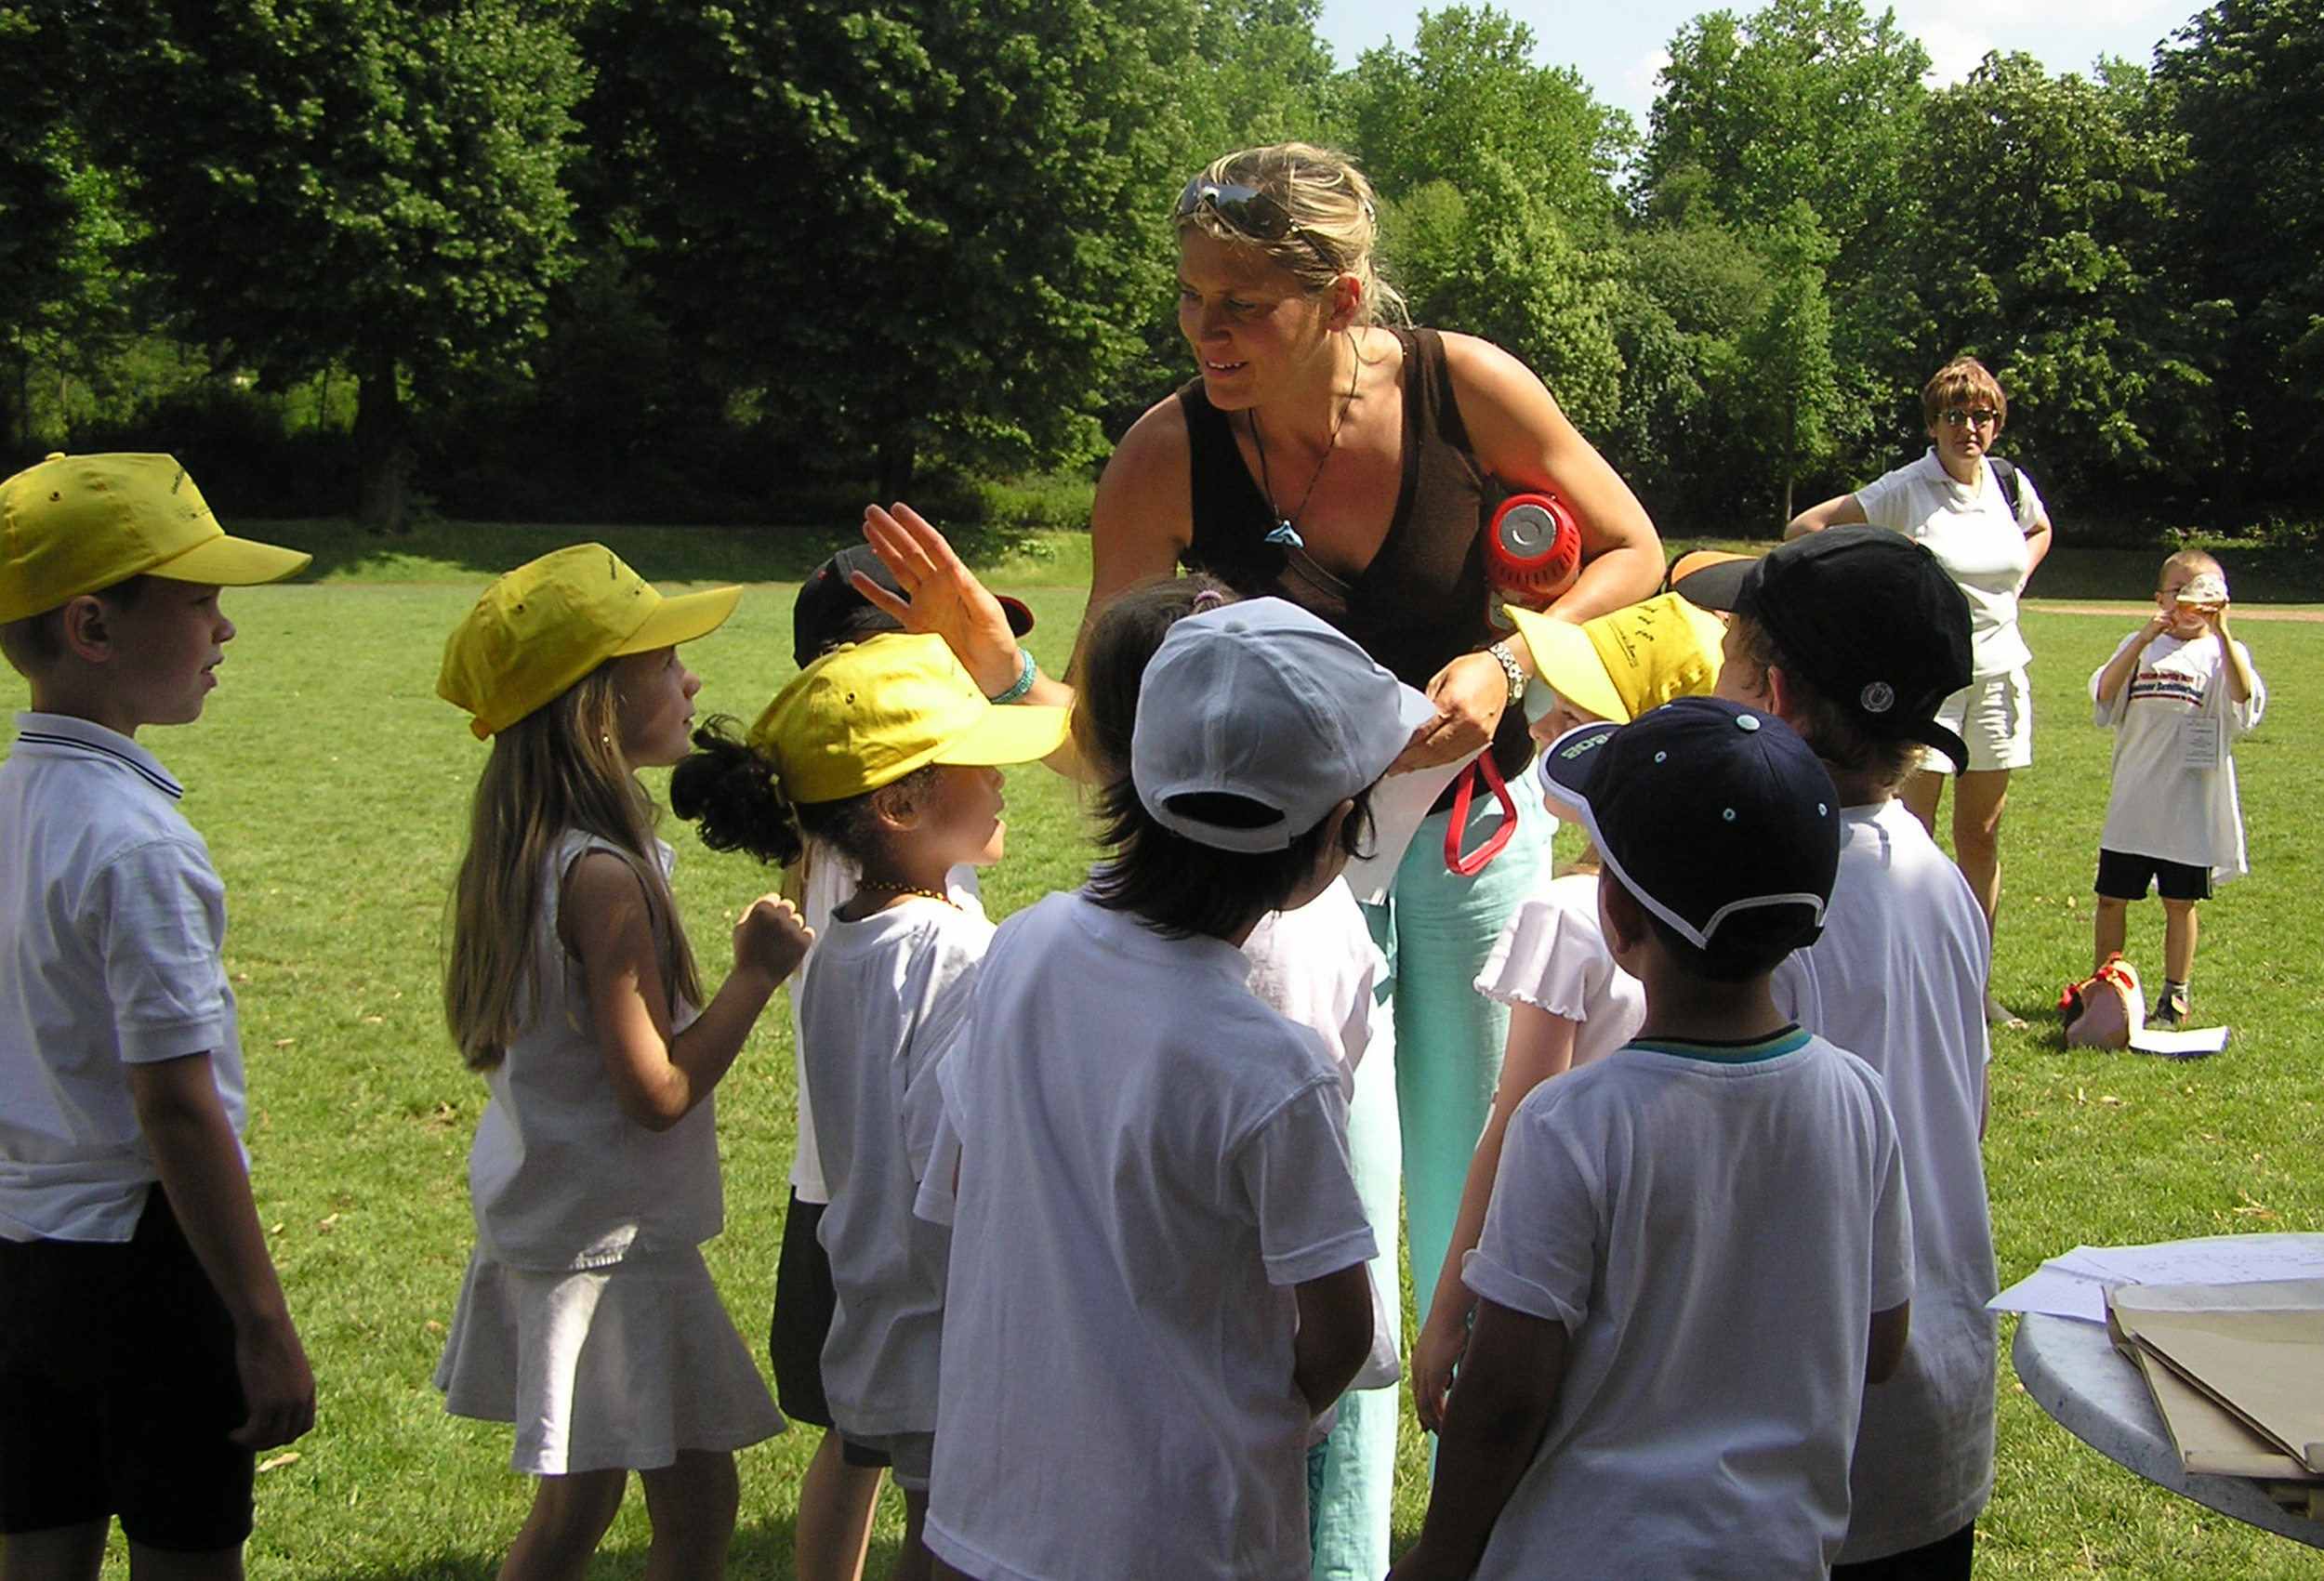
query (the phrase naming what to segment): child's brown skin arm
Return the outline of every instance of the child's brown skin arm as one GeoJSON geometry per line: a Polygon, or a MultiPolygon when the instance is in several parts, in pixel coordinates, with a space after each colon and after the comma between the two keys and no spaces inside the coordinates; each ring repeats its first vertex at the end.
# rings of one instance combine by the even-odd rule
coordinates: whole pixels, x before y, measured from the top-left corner
{"type": "Polygon", "coordinates": [[[1906,1350],[1909,1331],[1909,1301],[1871,1315],[1865,1380],[1869,1386],[1883,1383],[1894,1375],[1900,1365],[1906,1350]]]}
{"type": "Polygon", "coordinates": [[[219,1099],[207,1052],[128,1067],[132,1099],[150,1155],[185,1239],[233,1321],[237,1370],[249,1416],[229,1437],[250,1450],[262,1450],[289,1443],[305,1433],[315,1421],[316,1386],[265,1243],[237,1140],[219,1099]]]}
{"type": "Polygon", "coordinates": [[[1567,1360],[1568,1334],[1561,1323],[1523,1313],[1481,1298],[1466,1356],[1445,1412],[1433,1487],[1420,1537],[1391,1573],[1390,1581],[1421,1581],[1469,1576],[1474,1571],[1499,1514],[1538,1452],[1552,1416],[1567,1360]]]}
{"type": "Polygon", "coordinates": [[[1333,1404],[1355,1375],[1369,1351],[1373,1328],[1372,1294],[1367,1266],[1359,1263],[1294,1286],[1300,1325],[1294,1342],[1294,1386],[1309,1406],[1311,1416],[1319,1416],[1333,1404]]]}

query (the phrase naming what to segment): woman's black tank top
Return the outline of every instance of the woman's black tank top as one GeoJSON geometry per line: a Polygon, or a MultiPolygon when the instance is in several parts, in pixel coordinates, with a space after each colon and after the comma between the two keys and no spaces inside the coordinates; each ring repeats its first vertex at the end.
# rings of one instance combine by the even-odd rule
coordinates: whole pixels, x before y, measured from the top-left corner
{"type": "MultiPolygon", "coordinates": [[[[1351,582],[1342,581],[1298,550],[1266,541],[1276,518],[1241,455],[1228,415],[1210,405],[1198,377],[1178,394],[1189,435],[1192,534],[1181,563],[1216,577],[1244,596],[1276,595],[1299,603],[1345,633],[1400,679],[1422,691],[1445,664],[1501,636],[1488,619],[1491,596],[1483,565],[1482,534],[1504,493],[1475,461],[1455,399],[1441,337],[1433,329],[1391,329],[1404,348],[1404,423],[1401,478],[1392,525],[1371,562],[1351,582]]],[[[1503,713],[1493,754],[1506,775],[1520,771],[1532,752],[1521,708],[1503,713]]]]}

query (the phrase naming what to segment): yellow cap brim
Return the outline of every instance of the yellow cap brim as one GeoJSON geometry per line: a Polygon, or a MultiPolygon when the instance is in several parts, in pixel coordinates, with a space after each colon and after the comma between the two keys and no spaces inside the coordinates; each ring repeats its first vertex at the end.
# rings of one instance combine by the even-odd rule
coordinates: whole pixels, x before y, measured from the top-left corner
{"type": "Polygon", "coordinates": [[[296,574],[311,563],[312,555],[220,533],[174,558],[147,569],[144,574],[178,582],[228,586],[253,586],[274,582],[296,574]]]}
{"type": "Polygon", "coordinates": [[[1063,743],[1067,733],[1069,711],[1063,707],[1024,705],[1008,705],[990,707],[982,721],[962,738],[937,752],[932,761],[959,766],[997,766],[1028,763],[1045,758],[1063,743]]]}
{"type": "Polygon", "coordinates": [[[1631,718],[1630,710],[1607,675],[1604,662],[1591,639],[1578,626],[1511,604],[1507,610],[1532,653],[1536,676],[1573,705],[1600,718],[1626,724],[1631,718]]]}
{"type": "Polygon", "coordinates": [[[705,636],[725,623],[737,606],[744,588],[737,585],[679,595],[663,596],[640,626],[613,651],[609,656],[623,656],[677,645],[705,636]]]}

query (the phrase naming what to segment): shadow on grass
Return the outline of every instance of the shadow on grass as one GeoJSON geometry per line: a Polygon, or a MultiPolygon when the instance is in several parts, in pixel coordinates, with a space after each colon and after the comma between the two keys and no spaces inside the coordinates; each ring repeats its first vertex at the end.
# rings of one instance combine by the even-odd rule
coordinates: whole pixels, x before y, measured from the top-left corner
{"type": "MultiPolygon", "coordinates": [[[[753,1523],[746,1521],[737,1530],[728,1557],[729,1581],[775,1581],[794,1575],[795,1524],[788,1516],[753,1523]]],[[[492,1581],[506,1555],[504,1553],[436,1555],[403,1568],[351,1572],[346,1581],[492,1581]]],[[[646,1574],[648,1551],[643,1545],[601,1547],[588,1569],[593,1581],[632,1581],[646,1574]]],[[[893,1566],[897,1544],[890,1539],[875,1535],[865,1569],[865,1575],[887,1574],[893,1566]]],[[[640,1497],[633,1484],[629,1496],[640,1497]]]]}
{"type": "MultiPolygon", "coordinates": [[[[310,582],[484,581],[542,554],[577,542],[606,544],[654,582],[799,582],[832,552],[863,540],[855,526],[746,528],[424,522],[399,535],[372,534],[342,518],[235,522],[231,530],[312,553],[315,563],[297,580],[310,582]]],[[[956,547],[972,566],[989,565],[1021,550],[1033,534],[1010,529],[973,526],[946,530],[956,547]]]]}

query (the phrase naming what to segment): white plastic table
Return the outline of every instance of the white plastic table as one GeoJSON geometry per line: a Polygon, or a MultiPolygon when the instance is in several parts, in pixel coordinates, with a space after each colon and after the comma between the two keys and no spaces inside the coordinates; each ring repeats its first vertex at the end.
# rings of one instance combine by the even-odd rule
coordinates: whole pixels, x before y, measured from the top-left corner
{"type": "Polygon", "coordinates": [[[2225,1514],[2316,1548],[2324,1548],[2324,1521],[2312,1520],[2278,1506],[2251,1480],[2186,1472],[2146,1383],[2132,1362],[2115,1350],[2103,1324],[2030,1312],[2021,1319],[2013,1349],[2014,1367],[2028,1392],[2045,1411],[2086,1444],[2144,1478],[2225,1514]]]}

